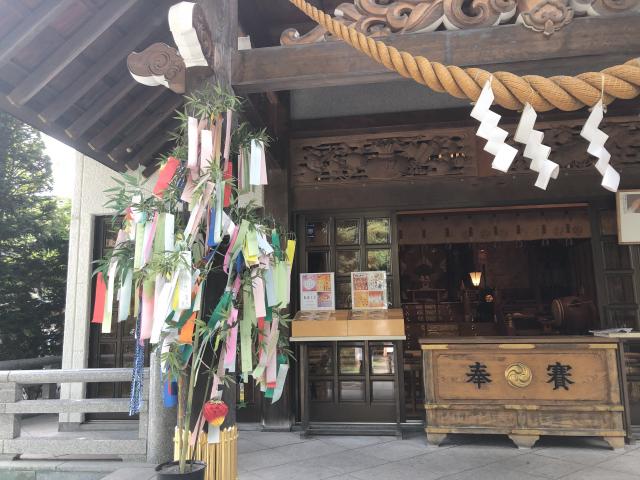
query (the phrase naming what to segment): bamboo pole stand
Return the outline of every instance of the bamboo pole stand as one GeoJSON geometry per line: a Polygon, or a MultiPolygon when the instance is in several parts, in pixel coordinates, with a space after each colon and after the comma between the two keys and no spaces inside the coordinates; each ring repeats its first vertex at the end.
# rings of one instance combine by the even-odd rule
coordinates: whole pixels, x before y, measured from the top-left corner
{"type": "MultiPolygon", "coordinates": [[[[207,432],[201,432],[194,447],[189,446],[189,457],[191,457],[195,446],[195,454],[194,459],[205,462],[206,464],[205,480],[237,480],[237,451],[238,429],[236,425],[225,429],[221,429],[220,434],[220,442],[216,444],[209,444],[207,441],[207,432]]],[[[176,429],[176,433],[174,436],[174,460],[178,461],[179,441],[179,435],[180,431],[176,429]]]]}

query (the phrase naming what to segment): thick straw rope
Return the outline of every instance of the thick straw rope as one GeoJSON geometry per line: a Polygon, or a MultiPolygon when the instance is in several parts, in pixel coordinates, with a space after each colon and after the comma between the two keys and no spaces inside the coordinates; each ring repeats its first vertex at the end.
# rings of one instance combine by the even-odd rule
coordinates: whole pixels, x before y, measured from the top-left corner
{"type": "Polygon", "coordinates": [[[487,80],[493,77],[492,84],[496,103],[510,110],[521,110],[527,101],[538,113],[556,108],[566,111],[572,111],[587,106],[592,106],[601,99],[607,104],[616,99],[632,99],[640,94],[640,58],[635,58],[623,64],[604,69],[600,72],[587,72],[574,76],[555,76],[547,78],[535,75],[520,76],[507,72],[499,72],[491,73],[478,68],[462,68],[455,66],[446,66],[421,56],[416,56],[387,45],[337,21],[304,0],[288,0],[299,9],[338,38],[388,68],[437,92],[445,92],[455,97],[476,100],[487,80]]]}

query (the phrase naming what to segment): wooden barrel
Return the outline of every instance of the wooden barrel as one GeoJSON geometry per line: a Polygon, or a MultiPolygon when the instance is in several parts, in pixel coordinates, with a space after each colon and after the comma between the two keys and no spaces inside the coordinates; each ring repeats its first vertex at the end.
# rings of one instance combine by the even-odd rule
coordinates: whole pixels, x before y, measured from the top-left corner
{"type": "Polygon", "coordinates": [[[551,306],[551,311],[554,319],[553,326],[570,335],[575,335],[586,334],[591,327],[595,324],[595,306],[593,301],[583,297],[571,296],[558,298],[553,300],[551,306]]]}

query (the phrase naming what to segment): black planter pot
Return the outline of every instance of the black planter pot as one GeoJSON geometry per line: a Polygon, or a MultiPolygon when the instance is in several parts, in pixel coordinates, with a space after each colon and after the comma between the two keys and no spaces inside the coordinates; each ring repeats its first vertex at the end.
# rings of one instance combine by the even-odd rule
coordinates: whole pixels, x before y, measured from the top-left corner
{"type": "Polygon", "coordinates": [[[187,468],[185,473],[179,473],[179,463],[177,460],[172,462],[167,462],[156,467],[156,472],[158,472],[156,476],[157,480],[204,480],[205,475],[206,463],[198,461],[187,461],[187,468]]]}

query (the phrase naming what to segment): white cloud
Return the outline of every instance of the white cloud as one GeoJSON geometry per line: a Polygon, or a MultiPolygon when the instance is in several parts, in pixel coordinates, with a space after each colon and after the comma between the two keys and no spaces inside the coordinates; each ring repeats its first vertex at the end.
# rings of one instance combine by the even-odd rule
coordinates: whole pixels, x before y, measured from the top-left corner
{"type": "Polygon", "coordinates": [[[76,152],[73,148],[68,146],[53,138],[41,133],[41,136],[45,144],[45,153],[51,158],[52,164],[52,169],[54,181],[53,186],[53,194],[60,197],[71,198],[73,193],[75,174],[75,158],[76,152]]]}

